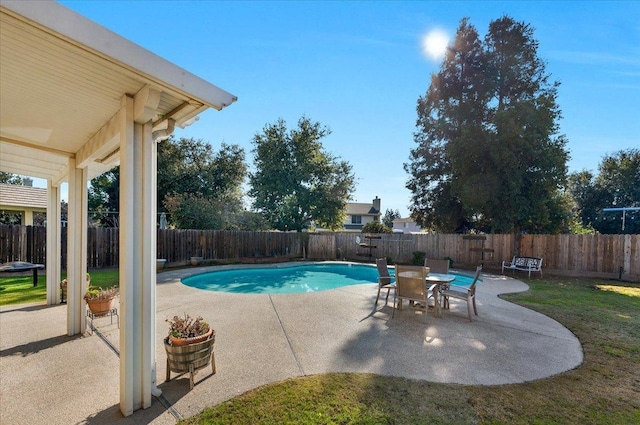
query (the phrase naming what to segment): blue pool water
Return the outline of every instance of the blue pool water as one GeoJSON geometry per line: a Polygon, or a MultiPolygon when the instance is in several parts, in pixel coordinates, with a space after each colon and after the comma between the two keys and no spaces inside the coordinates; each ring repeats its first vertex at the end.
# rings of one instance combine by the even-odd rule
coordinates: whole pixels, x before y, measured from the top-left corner
{"type": "MultiPolygon", "coordinates": [[[[378,275],[377,269],[371,265],[348,264],[306,264],[277,267],[248,268],[218,271],[195,275],[181,280],[185,285],[204,290],[238,293],[265,294],[281,294],[315,292],[333,289],[351,285],[371,283],[377,283],[378,275]]],[[[454,283],[458,285],[469,285],[473,279],[468,276],[458,274],[454,283]]],[[[393,268],[389,271],[393,274],[393,268]]]]}

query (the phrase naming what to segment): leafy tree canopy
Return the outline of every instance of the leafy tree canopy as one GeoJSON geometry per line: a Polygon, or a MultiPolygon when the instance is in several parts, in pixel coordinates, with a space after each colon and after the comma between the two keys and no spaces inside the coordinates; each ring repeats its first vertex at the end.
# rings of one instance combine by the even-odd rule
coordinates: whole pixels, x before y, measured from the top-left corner
{"type": "Polygon", "coordinates": [[[256,134],[253,141],[255,158],[254,163],[255,172],[250,175],[250,194],[255,208],[274,229],[302,231],[313,220],[317,225],[331,229],[336,229],[342,225],[346,204],[354,189],[354,177],[351,164],[325,152],[320,140],[330,134],[330,130],[317,122],[312,122],[309,118],[301,117],[296,129],[288,130],[285,121],[281,119],[272,124],[266,125],[261,133],[256,134]]]}
{"type": "Polygon", "coordinates": [[[387,209],[382,219],[382,223],[386,226],[390,228],[393,228],[393,220],[401,218],[401,217],[400,213],[398,209],[394,210],[390,209],[387,209]]]}
{"type": "Polygon", "coordinates": [[[24,180],[22,176],[6,172],[0,172],[0,183],[12,184],[17,185],[22,185],[24,180]]]}
{"type": "Polygon", "coordinates": [[[391,227],[387,226],[384,224],[380,222],[376,221],[371,221],[373,222],[369,222],[364,225],[361,231],[363,233],[386,233],[388,234],[392,232],[392,231],[391,227]]]}
{"type": "MultiPolygon", "coordinates": [[[[215,229],[236,228],[239,223],[231,223],[236,218],[247,223],[253,223],[244,216],[241,187],[247,172],[244,150],[236,145],[221,144],[219,152],[215,152],[211,145],[201,140],[172,137],[158,145],[158,171],[157,175],[158,199],[158,212],[167,212],[171,224],[180,228],[215,229]]],[[[119,208],[119,166],[92,180],[89,190],[89,210],[94,212],[93,216],[104,225],[116,227],[119,208]]]]}
{"type": "Polygon", "coordinates": [[[599,166],[598,175],[594,176],[591,172],[584,170],[580,172],[572,173],[569,177],[569,190],[576,204],[578,214],[584,226],[592,227],[597,231],[604,234],[635,234],[640,233],[640,211],[630,211],[625,214],[625,220],[624,231],[622,227],[623,212],[602,212],[604,208],[640,207],[640,149],[633,149],[622,150],[604,157],[599,166]]]}
{"type": "Polygon", "coordinates": [[[488,232],[558,232],[566,222],[566,204],[558,201],[558,191],[565,184],[567,155],[565,137],[557,134],[560,111],[556,102],[558,83],[550,82],[544,63],[537,55],[538,44],[529,25],[506,16],[491,22],[483,42],[467,18],[463,19],[457,31],[454,45],[449,49],[438,73],[431,76],[431,84],[425,96],[418,99],[417,129],[413,136],[417,146],[411,150],[410,161],[404,165],[410,176],[406,187],[412,191],[412,216],[425,228],[460,232],[472,229],[488,232]]]}

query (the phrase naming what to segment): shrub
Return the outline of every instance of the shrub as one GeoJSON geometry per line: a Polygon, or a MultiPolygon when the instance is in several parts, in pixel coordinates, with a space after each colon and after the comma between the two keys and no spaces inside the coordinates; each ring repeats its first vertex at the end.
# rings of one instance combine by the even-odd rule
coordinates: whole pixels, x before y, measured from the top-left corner
{"type": "Polygon", "coordinates": [[[412,265],[421,266],[423,266],[425,261],[426,253],[427,252],[419,251],[413,251],[412,256],[412,262],[411,260],[412,265]]]}
{"type": "Polygon", "coordinates": [[[186,313],[185,312],[184,318],[178,316],[174,316],[172,320],[166,318],[166,322],[169,323],[169,335],[170,335],[176,338],[190,338],[200,336],[206,334],[210,328],[208,323],[204,321],[202,317],[198,315],[195,319],[186,313]]]}
{"type": "Polygon", "coordinates": [[[368,223],[364,225],[361,231],[363,233],[391,233],[391,229],[383,224],[379,222],[375,221],[368,223]]]}

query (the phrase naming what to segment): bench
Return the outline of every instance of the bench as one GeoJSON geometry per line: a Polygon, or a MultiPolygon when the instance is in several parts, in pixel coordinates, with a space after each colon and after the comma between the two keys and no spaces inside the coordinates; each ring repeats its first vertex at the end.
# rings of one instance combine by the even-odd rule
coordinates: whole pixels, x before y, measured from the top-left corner
{"type": "Polygon", "coordinates": [[[528,257],[524,257],[514,256],[511,262],[503,261],[502,264],[502,273],[504,274],[504,269],[527,271],[529,275],[529,279],[531,276],[531,272],[539,272],[542,277],[542,264],[543,260],[542,258],[528,257]]]}

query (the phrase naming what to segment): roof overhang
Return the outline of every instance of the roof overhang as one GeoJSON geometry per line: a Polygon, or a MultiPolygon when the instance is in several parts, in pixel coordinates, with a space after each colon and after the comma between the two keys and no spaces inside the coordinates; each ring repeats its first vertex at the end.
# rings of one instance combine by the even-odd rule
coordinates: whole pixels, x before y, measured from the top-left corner
{"type": "Polygon", "coordinates": [[[108,132],[109,122],[120,112],[123,95],[146,99],[151,106],[148,111],[137,111],[158,128],[171,119],[181,128],[189,124],[196,115],[209,108],[220,110],[236,101],[236,97],[120,36],[53,1],[35,2],[0,0],[0,170],[17,174],[49,179],[56,183],[67,179],[69,158],[80,156],[92,159],[86,163],[91,178],[118,164],[117,139],[101,143],[99,155],[89,156],[86,151],[92,151],[91,140],[108,132]]]}

